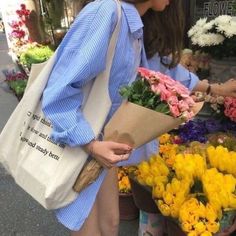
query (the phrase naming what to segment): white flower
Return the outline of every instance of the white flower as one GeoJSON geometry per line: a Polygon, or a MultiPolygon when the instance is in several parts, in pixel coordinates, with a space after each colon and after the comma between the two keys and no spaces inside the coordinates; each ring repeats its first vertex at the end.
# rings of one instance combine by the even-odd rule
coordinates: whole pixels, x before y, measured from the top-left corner
{"type": "Polygon", "coordinates": [[[212,21],[214,21],[216,25],[225,25],[229,23],[231,21],[232,17],[228,15],[221,15],[217,17],[212,21]]]}
{"type": "Polygon", "coordinates": [[[208,22],[207,23],[207,18],[203,18],[199,19],[196,23],[188,32],[188,36],[190,37],[192,44],[201,47],[199,48],[203,47],[205,51],[211,54],[219,57],[220,53],[225,56],[229,55],[233,55],[235,51],[236,45],[233,48],[233,43],[236,37],[236,17],[234,17],[227,15],[220,15],[214,19],[208,22]],[[220,51],[214,50],[215,49],[210,47],[212,46],[221,45],[225,42],[223,41],[227,38],[226,46],[230,46],[228,51],[227,48],[219,47],[220,51]],[[232,38],[232,42],[231,44],[229,40],[231,38],[232,38]]]}
{"type": "Polygon", "coordinates": [[[218,45],[222,43],[223,43],[223,42],[225,38],[221,35],[219,34],[210,33],[206,34],[196,35],[196,36],[191,38],[192,40],[192,44],[195,45],[199,45],[201,47],[216,45],[218,45]]]}
{"type": "Polygon", "coordinates": [[[196,23],[188,32],[188,36],[191,37],[195,35],[196,34],[200,34],[204,32],[204,25],[206,24],[207,18],[202,18],[200,19],[196,22],[196,23]]]}
{"type": "Polygon", "coordinates": [[[224,31],[225,36],[228,38],[230,38],[236,35],[236,22],[231,22],[231,24],[227,26],[225,26],[224,31]]]}
{"type": "Polygon", "coordinates": [[[205,46],[218,45],[224,42],[225,37],[230,38],[235,35],[236,35],[236,21],[233,17],[226,15],[222,15],[217,17],[209,22],[207,22],[207,18],[203,18],[199,19],[193,27],[188,31],[188,35],[191,39],[193,44],[195,45],[199,45],[201,47],[205,46]],[[210,32],[214,29],[215,29],[217,33],[212,33],[210,32]]]}
{"type": "Polygon", "coordinates": [[[206,24],[207,20],[207,18],[201,18],[196,22],[196,26],[201,27],[202,27],[206,24]]]}
{"type": "Polygon", "coordinates": [[[204,24],[206,25],[203,25],[203,31],[206,32],[207,32],[207,31],[212,29],[215,23],[215,21],[213,20],[211,21],[204,24]]]}

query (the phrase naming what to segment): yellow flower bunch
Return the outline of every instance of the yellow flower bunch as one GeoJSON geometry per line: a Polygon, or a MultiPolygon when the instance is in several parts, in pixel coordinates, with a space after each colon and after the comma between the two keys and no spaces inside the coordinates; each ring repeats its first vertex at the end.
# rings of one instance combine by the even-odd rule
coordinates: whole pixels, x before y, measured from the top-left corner
{"type": "Polygon", "coordinates": [[[174,162],[174,157],[175,157],[178,150],[178,145],[172,143],[171,136],[171,135],[167,133],[162,135],[159,138],[159,144],[160,142],[159,151],[160,155],[161,155],[165,162],[167,166],[172,167],[174,162]]]}
{"type": "Polygon", "coordinates": [[[133,169],[133,167],[119,167],[118,170],[118,180],[119,192],[122,193],[130,193],[131,191],[131,187],[128,175],[133,169]]]}
{"type": "Polygon", "coordinates": [[[159,155],[154,155],[150,157],[149,161],[144,161],[140,163],[137,167],[138,167],[136,178],[140,184],[150,186],[148,187],[152,187],[156,185],[159,185],[167,183],[168,181],[169,170],[164,161],[159,155]]]}
{"type": "Polygon", "coordinates": [[[195,198],[190,198],[190,199],[184,202],[180,208],[179,213],[179,220],[181,224],[182,229],[186,232],[188,236],[199,236],[197,235],[204,236],[211,235],[219,231],[219,229],[220,225],[217,219],[217,214],[213,207],[208,203],[204,205],[195,198]]]}
{"type": "Polygon", "coordinates": [[[217,146],[216,148],[212,146],[210,146],[207,148],[207,152],[208,160],[211,166],[216,168],[220,170],[236,176],[236,152],[232,151],[228,151],[228,149],[222,146],[217,146]]]}
{"type": "Polygon", "coordinates": [[[175,162],[173,166],[173,168],[178,179],[189,179],[193,180],[193,178],[201,179],[202,174],[204,173],[207,167],[206,163],[206,159],[202,156],[198,154],[177,154],[175,158],[175,162]]]}
{"type": "Polygon", "coordinates": [[[202,144],[198,142],[192,142],[184,147],[180,147],[171,143],[172,137],[166,134],[159,137],[160,145],[160,155],[152,155],[148,161],[141,162],[137,167],[136,178],[140,184],[151,187],[152,196],[162,214],[177,219],[181,226],[188,236],[210,236],[219,231],[221,220],[223,215],[227,209],[236,210],[236,152],[230,151],[221,146],[214,147],[207,144],[202,144]]]}
{"type": "Polygon", "coordinates": [[[175,178],[173,178],[171,182],[167,184],[165,189],[164,190],[161,195],[158,196],[157,191],[154,186],[153,191],[153,196],[161,199],[162,200],[157,200],[155,201],[159,209],[164,216],[170,216],[174,218],[178,218],[179,214],[179,210],[181,206],[187,198],[190,191],[190,187],[191,185],[190,181],[186,179],[184,180],[179,180],[175,178]]]}
{"type": "Polygon", "coordinates": [[[230,208],[236,208],[236,195],[234,194],[236,185],[236,178],[234,178],[231,174],[227,174],[225,175],[217,170],[216,168],[211,168],[213,169],[209,169],[203,174],[202,178],[203,188],[206,195],[210,204],[211,204],[216,212],[218,212],[218,216],[220,219],[221,213],[221,209],[230,208]]]}
{"type": "Polygon", "coordinates": [[[168,143],[172,142],[171,141],[171,135],[167,133],[166,133],[162,135],[158,138],[159,142],[160,145],[168,143]]]}

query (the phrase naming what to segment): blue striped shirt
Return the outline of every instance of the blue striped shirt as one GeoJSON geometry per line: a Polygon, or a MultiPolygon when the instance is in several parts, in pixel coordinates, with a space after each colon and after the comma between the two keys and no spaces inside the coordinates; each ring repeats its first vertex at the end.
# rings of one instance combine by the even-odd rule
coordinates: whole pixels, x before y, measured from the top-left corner
{"type": "MultiPolygon", "coordinates": [[[[81,108],[83,101],[83,94],[81,88],[105,69],[106,64],[105,61],[109,42],[117,20],[117,8],[116,3],[112,0],[96,0],[85,7],[78,16],[67,34],[64,38],[58,49],[57,59],[44,92],[43,97],[43,110],[45,114],[51,121],[53,125],[53,130],[52,137],[55,141],[65,143],[71,146],[83,145],[94,139],[94,134],[90,126],[81,113],[81,108]]],[[[143,49],[143,24],[136,8],[131,4],[122,2],[122,6],[121,27],[117,43],[109,80],[109,90],[112,106],[108,116],[108,120],[120,105],[122,100],[119,94],[119,88],[129,83],[130,79],[134,78],[137,70],[137,58],[141,59],[142,66],[148,67],[144,51],[142,50],[140,57],[137,57],[137,47],[134,46],[137,39],[141,44],[143,49]]],[[[72,230],[79,230],[85,220],[88,216],[96,197],[96,195],[106,174],[106,170],[104,170],[97,180],[80,193],[75,201],[67,206],[57,210],[56,215],[58,219],[63,225],[72,230]]],[[[139,148],[133,152],[128,161],[118,163],[121,165],[136,163],[149,156],[157,151],[157,143],[153,141],[139,148]]],[[[184,81],[191,84],[192,78],[187,76],[184,81]]],[[[157,60],[153,69],[159,70],[157,60]]]]}
{"type": "MultiPolygon", "coordinates": [[[[83,145],[90,142],[94,138],[94,134],[90,126],[81,113],[81,109],[83,98],[81,88],[105,69],[106,63],[106,56],[111,35],[117,21],[117,8],[116,3],[112,0],[102,0],[93,2],[85,7],[81,12],[77,18],[61,44],[58,51],[58,59],[50,76],[48,84],[43,95],[43,110],[46,115],[52,122],[54,129],[52,137],[56,141],[65,143],[71,146],[83,145]]],[[[138,39],[142,40],[142,27],[143,25],[138,12],[133,5],[126,3],[122,3],[123,9],[121,28],[119,35],[109,81],[109,91],[112,104],[111,110],[109,116],[110,118],[121,102],[121,97],[118,89],[128,83],[133,74],[135,64],[134,55],[133,41],[138,39]]]]}
{"type": "MultiPolygon", "coordinates": [[[[117,20],[117,8],[116,3],[112,0],[98,0],[87,5],[80,13],[60,45],[57,56],[58,57],[51,74],[43,95],[43,110],[45,114],[51,121],[53,125],[53,129],[52,138],[58,142],[62,142],[72,146],[82,145],[88,143],[94,138],[94,134],[90,126],[81,113],[81,108],[83,97],[81,88],[105,69],[105,61],[109,42],[117,20]]],[[[131,4],[122,2],[122,7],[121,26],[114,57],[109,80],[109,90],[112,106],[108,116],[108,120],[123,101],[119,93],[119,88],[129,83],[131,78],[135,78],[134,74],[137,70],[136,53],[135,40],[142,44],[143,32],[142,28],[143,24],[136,8],[131,4]]],[[[97,180],[78,195],[77,199],[72,203],[67,206],[56,211],[56,215],[58,219],[63,225],[72,230],[79,230],[89,213],[95,200],[98,191],[106,173],[105,169],[97,180]]],[[[147,66],[144,50],[143,49],[140,57],[143,66],[147,66]]]]}

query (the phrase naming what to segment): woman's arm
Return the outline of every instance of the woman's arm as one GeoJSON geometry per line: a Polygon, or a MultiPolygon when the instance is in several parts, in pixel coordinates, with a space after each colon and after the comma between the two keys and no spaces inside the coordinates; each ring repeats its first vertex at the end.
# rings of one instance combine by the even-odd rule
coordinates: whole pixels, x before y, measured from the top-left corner
{"type": "Polygon", "coordinates": [[[227,96],[236,97],[236,79],[231,79],[223,83],[219,83],[221,84],[215,83],[213,83],[211,84],[206,81],[201,81],[199,80],[195,87],[194,86],[193,91],[196,91],[205,92],[208,94],[218,95],[223,96],[227,96]]]}

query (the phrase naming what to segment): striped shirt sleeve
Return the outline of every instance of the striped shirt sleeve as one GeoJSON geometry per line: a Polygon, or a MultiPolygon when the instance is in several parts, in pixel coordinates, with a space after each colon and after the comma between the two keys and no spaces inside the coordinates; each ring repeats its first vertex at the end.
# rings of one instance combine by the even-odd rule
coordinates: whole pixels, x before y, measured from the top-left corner
{"type": "MultiPolygon", "coordinates": [[[[152,58],[148,60],[148,62],[150,69],[158,71],[167,75],[180,82],[189,89],[191,90],[195,87],[199,80],[199,79],[196,75],[192,73],[181,65],[179,64],[175,67],[171,69],[169,69],[162,64],[159,56],[157,52],[152,58]]],[[[166,56],[164,59],[165,59],[168,64],[169,60],[166,56]]]]}
{"type": "Polygon", "coordinates": [[[81,109],[83,98],[82,88],[87,82],[91,80],[104,70],[106,65],[106,56],[111,35],[114,29],[116,21],[116,3],[111,0],[109,4],[102,2],[96,1],[91,7],[87,7],[77,19],[68,33],[58,50],[58,58],[51,73],[48,83],[43,94],[43,110],[46,116],[53,123],[53,132],[51,136],[55,141],[67,144],[72,147],[89,143],[94,137],[93,130],[82,114],[81,109]]]}

